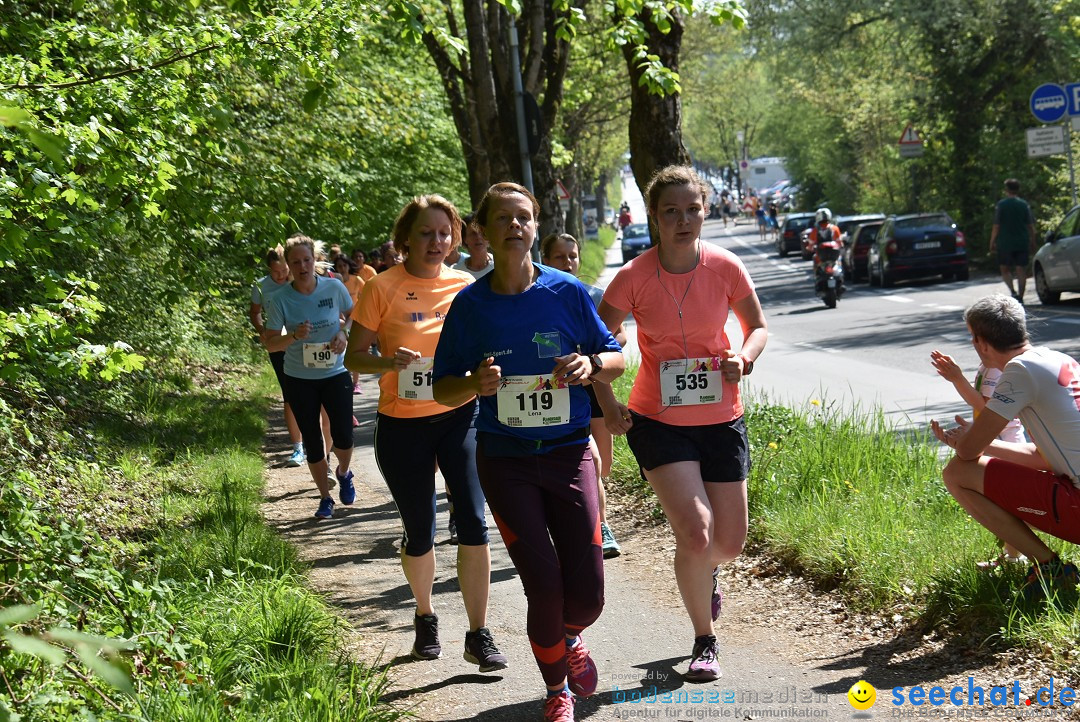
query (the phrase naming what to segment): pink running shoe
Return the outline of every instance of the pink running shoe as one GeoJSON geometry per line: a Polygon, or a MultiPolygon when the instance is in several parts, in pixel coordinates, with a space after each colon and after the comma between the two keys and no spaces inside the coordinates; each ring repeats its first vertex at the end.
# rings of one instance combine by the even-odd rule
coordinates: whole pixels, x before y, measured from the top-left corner
{"type": "Polygon", "coordinates": [[[598,682],[598,670],[579,634],[573,646],[567,649],[567,660],[568,686],[575,695],[583,697],[591,696],[595,692],[598,682]]]}
{"type": "Polygon", "coordinates": [[[545,722],[574,722],[574,698],[566,691],[564,690],[557,695],[547,698],[544,704],[544,718],[545,722]]]}
{"type": "Polygon", "coordinates": [[[700,682],[717,680],[721,675],[718,659],[718,647],[715,635],[705,635],[695,638],[689,669],[684,676],[687,681],[700,682]]]}

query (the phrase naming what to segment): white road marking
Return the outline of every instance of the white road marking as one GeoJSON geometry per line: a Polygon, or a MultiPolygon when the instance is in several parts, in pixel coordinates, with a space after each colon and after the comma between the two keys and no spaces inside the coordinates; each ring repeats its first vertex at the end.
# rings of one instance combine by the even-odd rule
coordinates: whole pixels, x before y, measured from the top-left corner
{"type": "Polygon", "coordinates": [[[1069,324],[1080,325],[1080,319],[1076,318],[1066,317],[1047,317],[1042,320],[1046,321],[1064,323],[1069,324]]]}
{"type": "Polygon", "coordinates": [[[911,303],[914,301],[912,299],[900,296],[885,295],[883,298],[890,301],[900,303],[911,303]]]}

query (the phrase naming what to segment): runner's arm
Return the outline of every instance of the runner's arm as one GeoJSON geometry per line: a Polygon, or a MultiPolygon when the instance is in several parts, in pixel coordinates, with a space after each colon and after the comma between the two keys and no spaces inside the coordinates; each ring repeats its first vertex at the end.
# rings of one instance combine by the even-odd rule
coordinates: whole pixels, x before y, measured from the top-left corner
{"type": "Polygon", "coordinates": [[[756,361],[763,351],[768,339],[767,322],[755,291],[751,291],[748,295],[731,303],[731,308],[740,324],[744,339],[739,354],[752,362],[756,361]]]}

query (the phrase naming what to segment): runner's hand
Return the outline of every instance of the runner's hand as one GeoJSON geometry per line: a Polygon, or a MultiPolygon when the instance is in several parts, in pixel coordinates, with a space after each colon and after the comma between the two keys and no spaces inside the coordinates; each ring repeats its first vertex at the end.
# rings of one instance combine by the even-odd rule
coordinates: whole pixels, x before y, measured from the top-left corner
{"type": "Polygon", "coordinates": [[[392,366],[394,371],[402,371],[412,362],[421,358],[421,354],[405,347],[399,347],[395,352],[392,358],[392,366]]]}
{"type": "Polygon", "coordinates": [[[477,395],[482,396],[490,396],[495,394],[498,390],[499,384],[501,380],[501,367],[494,365],[494,357],[488,357],[482,361],[476,372],[472,375],[477,378],[477,395]]]}
{"type": "Polygon", "coordinates": [[[347,336],[343,331],[339,331],[330,343],[330,350],[335,354],[339,354],[344,352],[347,346],[348,340],[347,336]]]}
{"type": "Polygon", "coordinates": [[[617,402],[615,409],[604,409],[604,418],[605,424],[609,432],[616,436],[620,436],[626,433],[633,425],[632,418],[627,406],[617,402]]]}
{"type": "Polygon", "coordinates": [[[570,353],[565,356],[555,358],[556,364],[552,373],[555,378],[565,380],[568,384],[577,385],[588,379],[592,369],[592,364],[587,356],[575,353],[570,353]]]}
{"type": "Polygon", "coordinates": [[[293,337],[297,340],[305,340],[310,334],[312,329],[312,325],[310,321],[304,321],[293,330],[293,337]]]}
{"type": "Polygon", "coordinates": [[[743,376],[742,359],[737,354],[730,349],[725,349],[721,355],[720,369],[725,383],[734,384],[738,384],[743,376]]]}

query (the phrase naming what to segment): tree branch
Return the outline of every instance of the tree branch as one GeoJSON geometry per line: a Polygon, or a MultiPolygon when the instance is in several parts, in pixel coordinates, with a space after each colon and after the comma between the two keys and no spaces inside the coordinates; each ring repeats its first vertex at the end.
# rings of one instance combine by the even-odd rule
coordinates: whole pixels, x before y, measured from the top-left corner
{"type": "Polygon", "coordinates": [[[10,84],[4,89],[16,89],[33,90],[49,88],[54,89],[61,89],[91,84],[117,78],[141,73],[176,63],[224,47],[221,43],[200,48],[196,50],[169,58],[147,66],[141,66],[112,72],[99,76],[61,83],[10,84]]]}

